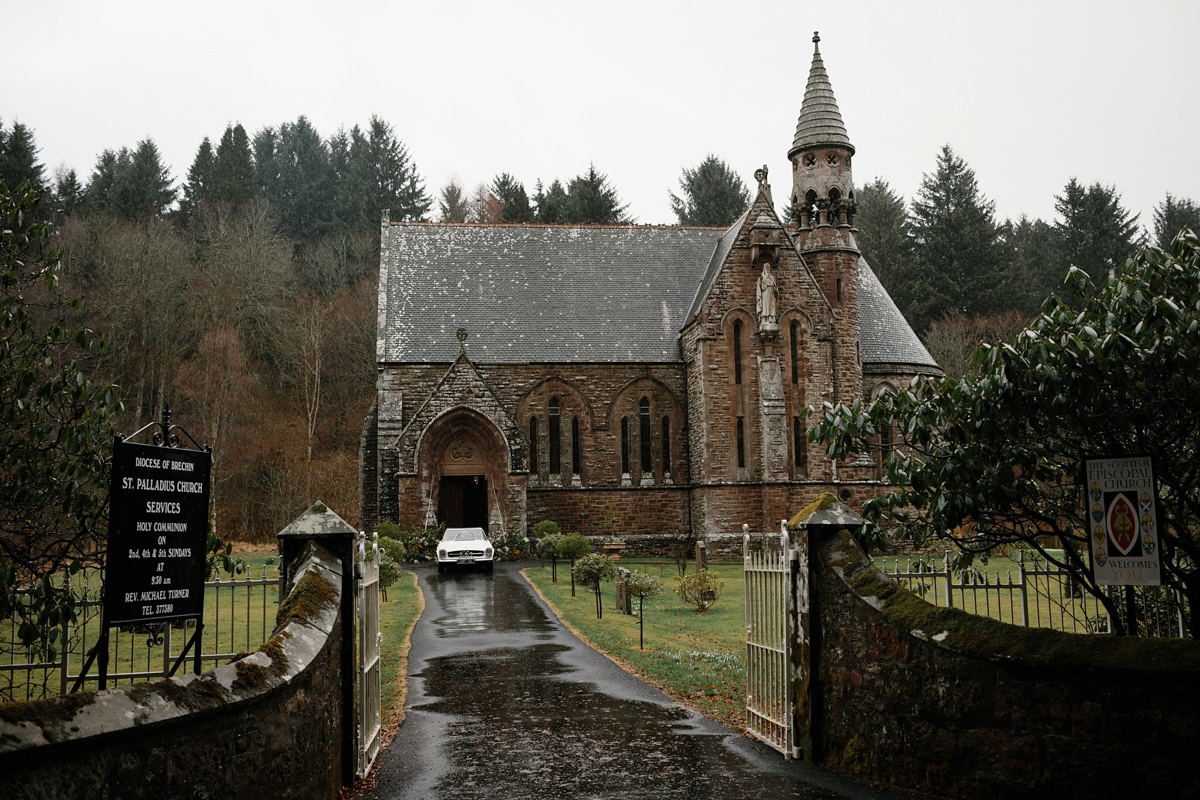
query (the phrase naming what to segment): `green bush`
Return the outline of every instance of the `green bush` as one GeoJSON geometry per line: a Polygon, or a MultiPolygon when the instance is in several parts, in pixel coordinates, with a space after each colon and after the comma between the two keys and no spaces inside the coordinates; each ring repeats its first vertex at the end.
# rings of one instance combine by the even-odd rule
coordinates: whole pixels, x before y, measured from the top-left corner
{"type": "Polygon", "coordinates": [[[401,531],[399,527],[396,523],[386,521],[378,523],[375,527],[373,532],[379,534],[380,538],[386,538],[398,541],[401,535],[401,531]]]}
{"type": "Polygon", "coordinates": [[[562,537],[557,541],[557,553],[559,557],[573,561],[587,554],[591,551],[591,544],[587,538],[576,532],[572,532],[562,537]]]}
{"type": "Polygon", "coordinates": [[[405,562],[407,557],[407,553],[403,544],[397,539],[380,535],[378,542],[379,550],[391,559],[397,565],[405,562]]]}
{"type": "Polygon", "coordinates": [[[530,550],[530,544],[528,540],[519,530],[513,529],[505,534],[497,537],[493,542],[496,560],[518,560],[528,557],[530,550]]]}
{"type": "Polygon", "coordinates": [[[552,532],[538,538],[536,546],[536,550],[537,556],[541,559],[552,559],[558,557],[558,548],[559,542],[564,538],[560,533],[552,532]]]}
{"type": "Polygon", "coordinates": [[[557,535],[561,533],[560,526],[555,522],[551,520],[542,520],[534,525],[532,531],[534,537],[539,540],[550,535],[557,535]]]}
{"type": "Polygon", "coordinates": [[[387,589],[391,586],[398,580],[401,573],[400,565],[391,557],[387,551],[381,549],[380,553],[379,574],[379,587],[384,600],[386,596],[387,589]]]}
{"type": "Polygon", "coordinates": [[[436,549],[444,531],[444,526],[440,526],[437,530],[426,530],[402,531],[399,535],[399,541],[405,547],[406,561],[412,563],[417,563],[434,560],[436,556],[436,549]]]}
{"type": "Polygon", "coordinates": [[[602,580],[615,578],[617,569],[615,560],[611,556],[593,553],[585,555],[576,562],[572,571],[573,579],[587,587],[595,594],[596,600],[597,618],[602,617],[602,600],[599,585],[602,580]]]}
{"type": "Polygon", "coordinates": [[[724,588],[724,583],[707,569],[702,569],[694,574],[682,576],[677,581],[675,591],[685,605],[698,612],[705,612],[714,605],[724,588]]]}

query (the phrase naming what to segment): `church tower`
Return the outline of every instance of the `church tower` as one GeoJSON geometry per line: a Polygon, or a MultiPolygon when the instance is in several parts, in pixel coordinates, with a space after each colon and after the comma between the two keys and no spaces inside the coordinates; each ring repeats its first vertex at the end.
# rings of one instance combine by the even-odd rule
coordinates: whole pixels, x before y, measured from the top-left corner
{"type": "Polygon", "coordinates": [[[818,46],[820,35],[814,34],[814,54],[794,140],[788,156],[793,168],[792,211],[797,248],[832,306],[835,314],[834,367],[832,391],[834,402],[852,402],[862,393],[858,264],[860,256],[854,234],[855,194],[850,163],[856,150],[849,140],[818,46]]]}

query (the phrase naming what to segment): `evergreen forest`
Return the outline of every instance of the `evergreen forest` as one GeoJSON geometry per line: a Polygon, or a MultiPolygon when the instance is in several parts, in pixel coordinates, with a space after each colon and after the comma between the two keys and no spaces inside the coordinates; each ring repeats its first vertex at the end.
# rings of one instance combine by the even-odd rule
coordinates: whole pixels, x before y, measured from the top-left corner
{"type": "MultiPolygon", "coordinates": [[[[86,175],[63,167],[51,174],[41,162],[32,127],[0,120],[0,179],[10,190],[27,183],[43,197],[28,216],[49,226],[52,243],[63,251],[57,285],[66,296],[83,298],[82,307],[59,310],[104,339],[106,348],[88,348],[80,363],[93,382],[114,384],[125,409],[118,428],[127,434],[156,419],[163,408],[215,453],[214,530],[225,539],[272,542],[274,533],[317,498],[356,524],[358,508],[357,461],[362,422],[374,395],[379,226],[384,209],[392,220],[495,223],[626,224],[634,221],[607,176],[591,163],[575,177],[525,185],[506,171],[470,189],[454,179],[431,195],[414,160],[392,126],[380,118],[323,136],[304,116],[251,133],[235,123],[201,141],[186,175],[173,176],[151,138],[100,154],[86,175]]],[[[1100,280],[1145,243],[1168,243],[1182,227],[1200,228],[1200,207],[1190,199],[1167,194],[1146,225],[1122,206],[1117,188],[1070,179],[1056,199],[1056,219],[999,220],[965,161],[946,145],[914,197],[906,201],[879,177],[858,190],[856,223],[860,248],[884,285],[949,375],[971,369],[967,354],[979,341],[1007,338],[1030,322],[1071,264],[1100,280]]],[[[680,225],[728,225],[743,211],[751,196],[735,171],[712,154],[698,165],[682,167],[678,193],[668,192],[680,225]]]]}

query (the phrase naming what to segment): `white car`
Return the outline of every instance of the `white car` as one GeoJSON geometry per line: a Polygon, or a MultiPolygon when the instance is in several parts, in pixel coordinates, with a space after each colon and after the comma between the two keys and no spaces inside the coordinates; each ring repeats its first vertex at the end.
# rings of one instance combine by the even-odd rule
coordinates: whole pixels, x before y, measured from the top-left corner
{"type": "Polygon", "coordinates": [[[443,573],[453,566],[471,566],[478,565],[485,571],[490,573],[493,569],[494,561],[494,548],[485,531],[477,526],[469,528],[447,528],[437,548],[438,572],[443,573]]]}

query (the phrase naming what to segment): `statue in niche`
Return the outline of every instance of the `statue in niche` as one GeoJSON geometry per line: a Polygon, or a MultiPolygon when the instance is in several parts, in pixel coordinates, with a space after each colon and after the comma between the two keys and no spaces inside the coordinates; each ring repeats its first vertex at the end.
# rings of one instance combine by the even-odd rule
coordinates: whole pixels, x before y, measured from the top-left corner
{"type": "Polygon", "coordinates": [[[760,330],[774,330],[778,328],[777,320],[778,316],[778,289],[771,262],[764,262],[762,272],[757,283],[757,310],[760,322],[760,330]]]}

